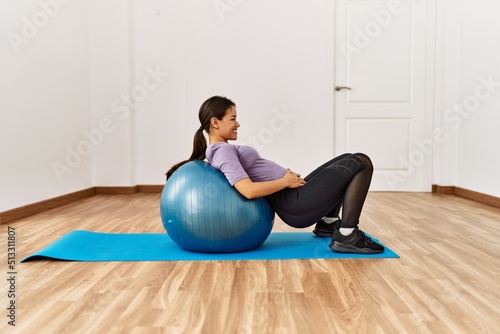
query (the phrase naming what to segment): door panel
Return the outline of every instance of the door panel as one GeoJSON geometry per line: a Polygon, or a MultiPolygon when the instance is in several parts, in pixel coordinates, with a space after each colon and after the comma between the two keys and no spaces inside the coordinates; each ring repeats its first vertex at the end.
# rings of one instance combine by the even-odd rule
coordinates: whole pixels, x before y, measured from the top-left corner
{"type": "Polygon", "coordinates": [[[424,127],[426,117],[432,117],[432,110],[426,110],[429,100],[428,88],[433,82],[427,66],[428,58],[427,23],[426,19],[427,1],[423,0],[414,1],[410,0],[403,1],[339,0],[336,4],[336,27],[335,80],[336,86],[349,87],[335,91],[335,142],[336,154],[347,152],[363,152],[371,156],[375,169],[371,190],[410,191],[426,191],[430,188],[431,170],[423,165],[430,165],[432,156],[428,155],[419,161],[412,159],[418,146],[428,132],[424,127]]]}

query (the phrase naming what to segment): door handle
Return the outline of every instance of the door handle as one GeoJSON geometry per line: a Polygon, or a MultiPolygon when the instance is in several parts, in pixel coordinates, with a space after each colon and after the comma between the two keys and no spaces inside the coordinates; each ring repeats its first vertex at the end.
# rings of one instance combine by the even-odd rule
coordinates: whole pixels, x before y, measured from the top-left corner
{"type": "Polygon", "coordinates": [[[344,89],[351,90],[351,88],[347,86],[335,86],[335,91],[341,91],[339,90],[344,89]]]}

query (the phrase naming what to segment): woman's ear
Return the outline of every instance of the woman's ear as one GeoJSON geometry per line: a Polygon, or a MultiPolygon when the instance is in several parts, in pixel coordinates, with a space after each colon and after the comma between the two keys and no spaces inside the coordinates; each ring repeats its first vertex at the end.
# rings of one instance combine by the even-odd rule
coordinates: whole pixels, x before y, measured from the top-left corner
{"type": "Polygon", "coordinates": [[[217,129],[218,129],[219,125],[219,121],[216,117],[212,117],[210,120],[210,122],[211,126],[217,129]]]}

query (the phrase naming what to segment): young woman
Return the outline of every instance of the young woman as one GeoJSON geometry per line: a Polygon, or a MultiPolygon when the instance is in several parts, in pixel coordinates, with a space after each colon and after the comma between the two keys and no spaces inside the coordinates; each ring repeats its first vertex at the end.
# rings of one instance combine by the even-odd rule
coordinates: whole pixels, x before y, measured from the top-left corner
{"type": "Polygon", "coordinates": [[[235,103],[224,97],[214,96],[204,102],[199,111],[200,128],[195,133],[192,153],[190,158],[175,165],[167,172],[167,180],[178,167],[189,161],[207,159],[212,166],[222,171],[231,185],[235,187],[243,196],[249,199],[260,197],[265,197],[283,221],[292,227],[303,228],[316,224],[313,232],[320,237],[333,237],[329,247],[336,252],[371,254],[384,252],[384,247],[365,235],[358,227],[361,212],[371,182],[373,167],[369,157],[361,153],[341,155],[325,163],[304,178],[299,174],[261,157],[253,147],[228,144],[232,140],[236,140],[239,126],[235,103]],[[207,132],[209,139],[208,148],[203,131],[207,132]],[[338,218],[342,207],[342,219],[338,218]]]}

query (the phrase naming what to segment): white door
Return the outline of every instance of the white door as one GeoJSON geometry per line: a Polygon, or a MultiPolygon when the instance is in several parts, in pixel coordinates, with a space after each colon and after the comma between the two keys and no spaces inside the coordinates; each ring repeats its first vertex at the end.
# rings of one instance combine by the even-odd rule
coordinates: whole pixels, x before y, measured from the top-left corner
{"type": "Polygon", "coordinates": [[[433,77],[434,38],[433,27],[434,23],[434,0],[336,0],[335,45],[335,150],[337,155],[346,152],[364,152],[370,156],[375,167],[371,190],[380,191],[430,191],[432,180],[432,153],[433,139],[432,135],[433,77]]]}

